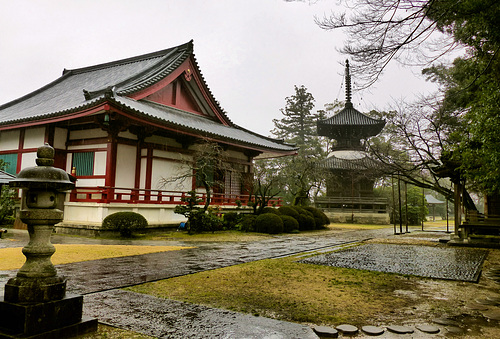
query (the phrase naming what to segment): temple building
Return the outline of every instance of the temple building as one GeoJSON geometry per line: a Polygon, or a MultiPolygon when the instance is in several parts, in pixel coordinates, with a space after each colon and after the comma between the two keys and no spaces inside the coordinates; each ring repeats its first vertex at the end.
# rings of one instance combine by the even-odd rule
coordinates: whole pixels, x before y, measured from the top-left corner
{"type": "Polygon", "coordinates": [[[172,212],[187,191],[196,190],[203,195],[203,190],[195,179],[178,182],[164,181],[182,170],[189,170],[189,160],[197,149],[200,139],[216,143],[224,149],[230,166],[222,173],[215,173],[224,184],[214,192],[214,205],[232,207],[246,203],[245,179],[252,178],[254,158],[283,156],[296,154],[297,150],[294,146],[252,132],[233,123],[209,90],[196,61],[191,42],[157,52],[88,67],[63,71],[62,76],[41,88],[18,99],[0,106],[0,158],[8,164],[6,172],[16,174],[24,168],[34,166],[37,148],[46,142],[55,148],[55,165],[76,177],[76,189],[69,194],[64,204],[64,221],[56,227],[60,231],[72,232],[81,229],[98,229],[106,216],[117,211],[135,211],[145,216],[150,225],[176,224],[185,217],[172,212]]]}
{"type": "Polygon", "coordinates": [[[378,135],[385,126],[385,121],[371,118],[355,109],[351,100],[351,81],[348,61],[346,61],[345,81],[346,85],[346,101],[343,109],[329,118],[317,122],[318,135],[332,139],[332,146],[331,151],[321,166],[327,169],[329,174],[326,180],[326,197],[322,197],[315,200],[315,206],[324,210],[332,222],[344,222],[367,223],[390,224],[389,215],[387,209],[388,199],[374,197],[374,183],[380,175],[380,165],[366,153],[365,141],[369,138],[378,135]]]}

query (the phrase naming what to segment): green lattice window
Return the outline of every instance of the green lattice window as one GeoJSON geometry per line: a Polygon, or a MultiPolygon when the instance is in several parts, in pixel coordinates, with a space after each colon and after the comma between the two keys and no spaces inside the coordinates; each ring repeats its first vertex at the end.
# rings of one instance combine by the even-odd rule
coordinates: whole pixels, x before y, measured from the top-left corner
{"type": "Polygon", "coordinates": [[[0,160],[4,161],[5,168],[4,166],[4,171],[11,174],[16,174],[17,164],[17,159],[18,155],[15,153],[11,154],[4,154],[0,155],[0,160]]]}
{"type": "Polygon", "coordinates": [[[92,176],[94,171],[94,152],[80,152],[78,153],[73,153],[72,168],[76,168],[76,176],[92,176]]]}

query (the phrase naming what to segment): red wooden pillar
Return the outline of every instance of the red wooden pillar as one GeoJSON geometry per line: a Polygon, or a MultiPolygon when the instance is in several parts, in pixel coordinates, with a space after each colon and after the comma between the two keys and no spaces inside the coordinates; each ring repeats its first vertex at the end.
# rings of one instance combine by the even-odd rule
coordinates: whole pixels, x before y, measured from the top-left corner
{"type": "Polygon", "coordinates": [[[145,200],[150,200],[150,191],[152,183],[152,178],[153,158],[153,150],[152,148],[148,146],[147,151],[146,168],[145,187],[146,191],[145,196],[145,200]]]}
{"type": "Polygon", "coordinates": [[[18,147],[17,160],[16,169],[16,173],[18,173],[21,171],[23,150],[24,146],[25,132],[25,128],[21,128],[20,130],[18,147]]]}
{"type": "Polygon", "coordinates": [[[115,187],[116,171],[117,147],[117,143],[116,136],[108,132],[107,154],[106,165],[105,186],[108,187],[107,191],[107,195],[104,199],[106,203],[109,199],[112,199],[114,195],[113,188],[115,187]]]}

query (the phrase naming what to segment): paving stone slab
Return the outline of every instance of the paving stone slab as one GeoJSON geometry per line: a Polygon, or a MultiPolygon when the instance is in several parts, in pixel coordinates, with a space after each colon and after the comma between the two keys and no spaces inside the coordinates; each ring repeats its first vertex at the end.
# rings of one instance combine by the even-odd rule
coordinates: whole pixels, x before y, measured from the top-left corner
{"type": "Polygon", "coordinates": [[[410,334],[414,332],[414,331],[412,328],[404,326],[396,325],[392,325],[387,327],[387,329],[391,332],[397,333],[400,334],[410,334]]]}
{"type": "Polygon", "coordinates": [[[383,272],[414,275],[425,277],[472,282],[478,282],[483,262],[489,252],[485,250],[472,248],[447,248],[413,245],[375,244],[365,244],[334,252],[304,259],[299,262],[337,267],[360,269],[383,272]]]}
{"type": "Polygon", "coordinates": [[[257,338],[280,339],[319,339],[309,326],[239,313],[155,297],[148,295],[122,290],[113,290],[84,296],[84,314],[98,318],[99,322],[149,335],[158,338],[194,338],[201,339],[224,338],[238,339],[257,338]]]}

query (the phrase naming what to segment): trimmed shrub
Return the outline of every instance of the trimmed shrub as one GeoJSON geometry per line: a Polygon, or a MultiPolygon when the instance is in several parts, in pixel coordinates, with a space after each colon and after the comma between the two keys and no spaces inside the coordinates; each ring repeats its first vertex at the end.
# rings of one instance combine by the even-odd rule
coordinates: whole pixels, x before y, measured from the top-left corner
{"type": "Polygon", "coordinates": [[[283,231],[286,233],[291,233],[299,231],[299,224],[297,220],[291,216],[287,215],[280,215],[281,218],[283,222],[283,231]]]}
{"type": "Polygon", "coordinates": [[[256,218],[255,224],[255,228],[257,232],[263,233],[274,234],[278,234],[283,232],[283,222],[281,218],[277,214],[271,213],[263,213],[256,218]]]}
{"type": "Polygon", "coordinates": [[[255,232],[255,224],[257,216],[253,214],[244,214],[238,224],[240,231],[245,232],[255,232]]]}
{"type": "Polygon", "coordinates": [[[242,218],[241,217],[238,213],[234,212],[228,212],[223,214],[223,228],[227,230],[236,228],[236,226],[240,220],[242,218]]]}
{"type": "Polygon", "coordinates": [[[302,207],[294,205],[295,206],[291,206],[299,215],[298,219],[297,219],[299,223],[299,230],[302,231],[308,230],[312,230],[316,229],[316,225],[313,214],[302,207]]]}
{"type": "Polygon", "coordinates": [[[126,237],[131,237],[133,232],[137,230],[141,230],[147,227],[148,224],[146,219],[141,215],[137,213],[133,212],[117,212],[107,216],[102,223],[102,228],[107,229],[119,231],[121,236],[126,237]]]}
{"type": "Polygon", "coordinates": [[[222,229],[222,220],[215,215],[211,213],[207,213],[202,210],[197,211],[193,211],[190,216],[188,220],[188,229],[193,232],[202,232],[207,231],[214,232],[222,229]]]}
{"type": "Polygon", "coordinates": [[[324,226],[329,224],[330,222],[327,216],[320,210],[314,207],[310,206],[308,207],[304,207],[305,210],[311,212],[313,215],[315,221],[315,225],[316,229],[319,229],[324,227],[324,226]]]}
{"type": "Polygon", "coordinates": [[[313,230],[316,228],[315,221],[313,217],[313,216],[306,214],[300,214],[299,217],[299,229],[300,231],[313,230]]]}
{"type": "Polygon", "coordinates": [[[279,215],[280,213],[278,209],[268,206],[265,206],[263,209],[261,214],[267,213],[271,213],[279,215]]]}
{"type": "Polygon", "coordinates": [[[281,215],[285,215],[290,216],[298,220],[299,214],[299,212],[291,206],[282,206],[278,208],[278,212],[279,211],[281,215]]]}

